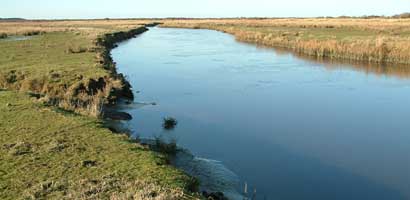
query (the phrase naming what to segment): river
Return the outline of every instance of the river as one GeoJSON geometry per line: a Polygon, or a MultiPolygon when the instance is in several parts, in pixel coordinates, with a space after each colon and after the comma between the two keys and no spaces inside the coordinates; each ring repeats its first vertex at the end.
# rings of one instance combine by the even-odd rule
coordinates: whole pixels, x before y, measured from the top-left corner
{"type": "Polygon", "coordinates": [[[121,108],[133,115],[133,120],[122,123],[133,131],[133,135],[143,138],[161,137],[175,139],[180,147],[189,150],[193,157],[180,155],[175,164],[190,173],[199,177],[202,183],[202,189],[223,191],[231,198],[241,199],[247,184],[247,196],[262,199],[292,200],[297,199],[334,200],[361,200],[365,199],[380,200],[398,200],[410,198],[410,67],[396,66],[382,66],[328,62],[303,58],[288,52],[237,42],[233,36],[218,31],[163,28],[153,28],[134,39],[122,43],[111,52],[120,72],[126,75],[131,83],[136,97],[134,104],[121,108]],[[174,131],[165,131],[161,126],[163,117],[174,117],[179,121],[174,131]]]}

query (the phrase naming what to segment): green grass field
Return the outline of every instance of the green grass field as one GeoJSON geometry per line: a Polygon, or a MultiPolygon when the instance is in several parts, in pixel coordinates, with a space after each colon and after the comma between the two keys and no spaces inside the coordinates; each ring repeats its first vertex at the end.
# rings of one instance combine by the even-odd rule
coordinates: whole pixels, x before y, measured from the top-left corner
{"type": "Polygon", "coordinates": [[[0,48],[5,50],[0,52],[0,88],[5,88],[20,91],[28,91],[43,95],[55,102],[52,103],[69,110],[75,110],[85,113],[91,113],[91,106],[87,109],[85,105],[91,105],[95,97],[98,92],[98,98],[109,98],[109,91],[99,91],[89,87],[90,82],[96,82],[101,79],[111,88],[121,88],[122,84],[121,80],[117,80],[110,71],[104,68],[100,51],[101,47],[96,47],[96,35],[85,32],[68,31],[66,32],[54,32],[31,36],[25,40],[20,40],[4,39],[0,40],[0,48]]]}
{"type": "Polygon", "coordinates": [[[0,199],[16,199],[26,197],[63,198],[71,195],[80,198],[96,197],[105,198],[122,193],[134,194],[155,192],[159,193],[163,190],[176,191],[190,188],[194,180],[166,164],[164,157],[145,148],[138,144],[130,142],[127,136],[114,134],[106,128],[96,119],[67,112],[51,107],[44,106],[25,94],[7,91],[0,91],[0,199]],[[154,184],[161,189],[148,190],[146,184],[154,184]]]}
{"type": "Polygon", "coordinates": [[[57,84],[59,83],[71,85],[79,80],[76,79],[81,75],[85,79],[90,78],[94,79],[108,75],[107,71],[102,68],[97,62],[96,53],[89,49],[95,48],[91,37],[81,32],[57,32],[55,33],[48,33],[43,35],[33,36],[27,40],[16,41],[10,40],[0,40],[0,48],[5,50],[0,52],[0,73],[5,74],[15,71],[27,80],[42,80],[46,79],[52,81],[57,84]],[[88,50],[86,52],[78,53],[70,53],[69,49],[82,49],[88,50]]]}

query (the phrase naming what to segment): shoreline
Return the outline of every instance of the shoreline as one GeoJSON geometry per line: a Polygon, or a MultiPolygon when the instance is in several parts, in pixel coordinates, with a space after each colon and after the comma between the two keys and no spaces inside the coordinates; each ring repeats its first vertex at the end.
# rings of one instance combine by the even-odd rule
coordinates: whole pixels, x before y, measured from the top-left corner
{"type": "MultiPolygon", "coordinates": [[[[125,32],[120,32],[105,34],[103,38],[99,38],[98,43],[107,48],[103,53],[105,60],[106,66],[111,70],[113,74],[121,77],[123,82],[126,87],[121,92],[121,97],[117,100],[133,100],[134,96],[132,90],[132,86],[129,81],[125,79],[123,74],[117,72],[117,68],[116,64],[111,55],[111,50],[117,48],[119,43],[135,38],[136,36],[144,33],[150,30],[146,27],[154,27],[160,25],[160,23],[153,23],[149,24],[146,24],[142,27],[125,32]]],[[[216,200],[223,200],[227,199],[222,192],[216,192],[200,191],[196,189],[192,192],[201,192],[201,195],[206,198],[212,198],[216,200]]],[[[144,146],[149,146],[152,151],[159,152],[162,154],[166,154],[166,156],[170,156],[172,157],[177,155],[172,153],[169,155],[169,152],[163,152],[160,146],[159,148],[153,139],[152,141],[154,145],[146,143],[140,143],[144,146]]],[[[130,115],[126,112],[117,112],[117,108],[116,110],[115,107],[119,103],[117,101],[112,105],[115,108],[111,109],[111,115],[130,115]]],[[[132,119],[131,114],[129,118],[125,117],[116,119],[113,120],[128,120],[132,119]]],[[[168,164],[171,166],[179,170],[184,171],[183,169],[179,168],[172,164],[168,164]]],[[[189,187],[198,188],[199,186],[199,182],[196,182],[197,185],[189,187]]],[[[169,145],[160,141],[156,141],[162,143],[159,145],[169,145]]],[[[181,151],[178,146],[175,152],[181,151]]],[[[195,179],[198,178],[188,175],[195,179]]]]}
{"type": "MultiPolygon", "coordinates": [[[[115,121],[118,120],[123,120],[127,121],[133,118],[129,113],[125,112],[118,112],[115,106],[118,106],[119,101],[124,100],[134,100],[134,95],[132,90],[132,86],[129,81],[125,79],[125,75],[117,72],[117,68],[116,63],[113,59],[111,53],[112,50],[118,47],[118,43],[120,43],[134,38],[139,35],[149,31],[148,27],[154,27],[160,24],[158,23],[150,23],[138,28],[127,31],[123,31],[111,33],[104,34],[104,36],[97,39],[97,45],[105,47],[101,53],[104,60],[103,66],[107,69],[111,71],[112,75],[119,77],[122,82],[124,86],[121,90],[115,92],[116,98],[115,102],[108,105],[114,109],[110,109],[109,116],[103,116],[110,118],[115,121]],[[117,116],[117,119],[113,118],[113,116],[117,116]]],[[[153,150],[159,147],[155,146],[150,147],[150,151],[159,152],[162,154],[168,154],[159,150],[153,150]]],[[[194,181],[198,185],[188,186],[192,188],[198,188],[199,182],[194,181]]],[[[169,164],[171,166],[179,170],[183,171],[182,169],[178,169],[175,165],[169,164]]],[[[108,125],[105,119],[103,124],[108,125]]],[[[195,189],[191,192],[200,192],[195,189]]],[[[146,144],[142,144],[143,146],[147,146],[146,144]]],[[[208,195],[212,195],[215,193],[211,193],[208,195]]],[[[164,143],[163,145],[168,145],[164,143]]],[[[110,127],[110,129],[114,127],[110,127]]],[[[197,179],[193,177],[191,178],[197,179]]],[[[110,97],[107,98],[110,99],[110,97]]],[[[118,132],[121,133],[121,131],[118,132]]]]}
{"type": "MultiPolygon", "coordinates": [[[[106,55],[108,65],[112,67],[114,73],[118,75],[116,65],[111,55],[111,50],[118,47],[118,43],[134,38],[134,36],[144,33],[149,30],[147,27],[154,27],[160,25],[160,23],[154,23],[150,24],[146,24],[144,27],[132,30],[129,32],[122,32],[110,34],[106,34],[105,37],[109,39],[105,43],[102,38],[98,43],[103,44],[107,47],[107,52],[103,55],[106,55]]],[[[146,141],[141,143],[144,146],[148,146],[152,151],[159,152],[173,158],[166,158],[170,160],[169,165],[179,170],[184,171],[182,167],[178,167],[173,164],[171,160],[174,160],[180,151],[184,151],[185,150],[175,145],[175,150],[165,151],[161,148],[167,148],[173,145],[156,139],[141,139],[146,141]]],[[[210,191],[199,191],[197,188],[195,192],[199,192],[205,198],[211,198],[217,200],[227,200],[224,193],[217,191],[218,192],[210,191]]],[[[126,97],[133,97],[131,98],[125,98],[128,99],[133,100],[134,96],[128,95],[129,91],[132,95],[132,86],[128,81],[124,79],[125,84],[128,86],[124,92],[126,92],[126,97]]],[[[116,115],[116,113],[121,115],[121,113],[130,115],[126,112],[117,112],[112,114],[116,115]]],[[[186,172],[183,172],[199,181],[200,180],[186,172]]],[[[196,182],[197,185],[192,187],[198,188],[200,184],[199,182],[196,182]]],[[[113,111],[115,112],[118,109],[115,109],[115,105],[119,105],[114,103],[114,107],[113,111]]],[[[125,116],[124,120],[128,120],[132,119],[131,117],[127,119],[125,116]]],[[[119,127],[109,127],[115,130],[119,127]]],[[[119,73],[121,77],[125,77],[120,73],[119,73]]],[[[123,130],[122,128],[119,129],[123,130]]]]}
{"type": "Polygon", "coordinates": [[[123,98],[133,100],[134,96],[131,88],[132,88],[131,84],[126,80],[123,74],[117,72],[116,64],[113,59],[111,55],[111,50],[117,47],[118,43],[131,39],[149,30],[144,26],[134,29],[129,30],[131,31],[123,32],[125,31],[104,34],[103,36],[98,38],[96,43],[98,47],[99,46],[103,47],[100,53],[102,58],[102,62],[103,67],[109,71],[111,75],[120,80],[123,86],[122,88],[113,91],[107,98],[111,104],[115,105],[119,99],[123,98]]]}

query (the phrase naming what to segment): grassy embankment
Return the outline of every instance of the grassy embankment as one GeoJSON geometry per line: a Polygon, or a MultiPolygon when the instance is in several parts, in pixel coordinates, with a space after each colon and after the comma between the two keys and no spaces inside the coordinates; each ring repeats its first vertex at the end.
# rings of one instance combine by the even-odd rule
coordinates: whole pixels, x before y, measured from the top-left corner
{"type": "MultiPolygon", "coordinates": [[[[25,35],[31,37],[27,40],[15,41],[11,38],[1,41],[0,46],[4,51],[0,52],[0,87],[15,90],[33,92],[43,96],[42,100],[48,103],[62,108],[97,117],[101,114],[102,105],[115,103],[119,96],[133,98],[129,86],[122,75],[116,73],[115,65],[110,58],[109,51],[112,46],[113,41],[130,38],[125,32],[121,34],[110,34],[113,32],[124,31],[135,27],[109,26],[116,23],[111,22],[90,24],[93,21],[84,21],[81,27],[75,22],[37,22],[1,23],[3,34],[25,35]]],[[[136,29],[137,33],[144,30],[136,29]]]]}
{"type": "MultiPolygon", "coordinates": [[[[5,89],[0,91],[0,199],[20,199],[24,198],[35,199],[105,199],[109,198],[120,199],[190,199],[189,190],[196,186],[195,180],[168,165],[165,157],[131,141],[126,135],[115,134],[103,127],[103,123],[97,118],[101,113],[102,105],[113,103],[121,96],[130,97],[129,88],[123,76],[115,73],[115,65],[110,58],[108,50],[113,47],[114,35],[104,35],[111,32],[128,31],[136,27],[142,21],[102,21],[16,22],[0,22],[0,32],[8,35],[9,39],[0,39],[0,88],[5,89]],[[27,40],[10,40],[15,35],[34,35],[27,40]]],[[[120,34],[114,39],[124,39],[130,35],[120,34]]]]}
{"type": "Polygon", "coordinates": [[[313,18],[311,19],[215,19],[193,20],[168,20],[164,21],[163,27],[194,28],[209,29],[221,31],[232,34],[240,41],[249,42],[272,47],[276,47],[290,49],[298,53],[321,58],[340,59],[381,63],[410,64],[410,19],[402,19],[380,18],[375,19],[335,18],[330,19],[322,18],[313,18]]]}

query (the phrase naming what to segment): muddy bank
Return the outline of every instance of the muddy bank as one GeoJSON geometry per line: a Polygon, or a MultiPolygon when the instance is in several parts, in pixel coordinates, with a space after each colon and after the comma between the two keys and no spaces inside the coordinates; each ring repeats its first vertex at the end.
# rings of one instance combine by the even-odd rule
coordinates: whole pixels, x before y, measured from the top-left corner
{"type": "Polygon", "coordinates": [[[121,81],[122,87],[116,88],[112,91],[108,97],[110,103],[115,102],[120,97],[130,99],[132,100],[134,97],[132,92],[130,83],[126,80],[123,74],[117,72],[116,68],[116,64],[113,60],[110,53],[113,48],[117,47],[117,43],[136,37],[136,36],[149,30],[144,26],[125,32],[122,31],[120,32],[105,34],[104,36],[97,39],[97,46],[101,46],[105,48],[103,48],[100,54],[101,60],[99,61],[103,63],[104,68],[110,71],[112,76],[121,81]]]}

